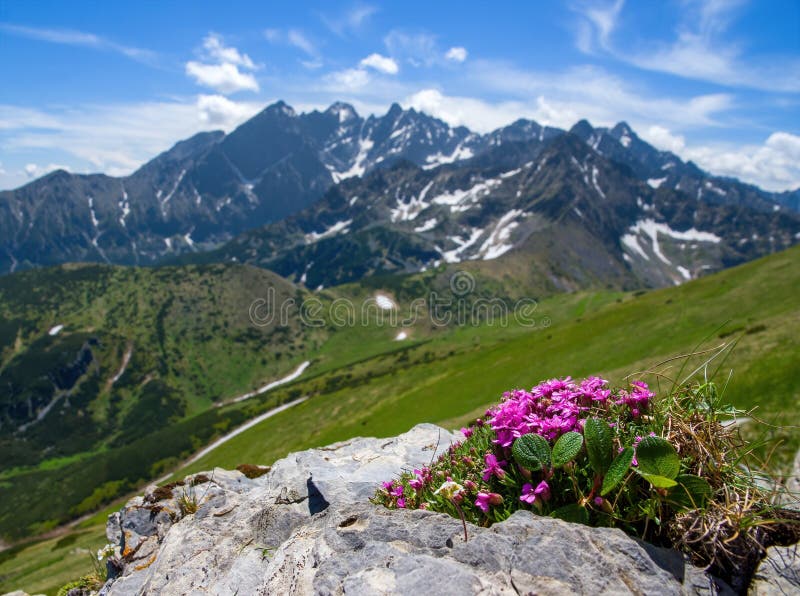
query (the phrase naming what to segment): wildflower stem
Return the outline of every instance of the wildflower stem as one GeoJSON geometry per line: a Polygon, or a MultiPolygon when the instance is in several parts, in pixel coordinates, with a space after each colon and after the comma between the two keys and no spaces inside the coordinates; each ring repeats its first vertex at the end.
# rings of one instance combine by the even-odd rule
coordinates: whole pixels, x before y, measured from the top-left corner
{"type": "Polygon", "coordinates": [[[464,539],[466,543],[468,541],[468,537],[466,523],[464,514],[460,506],[454,500],[450,502],[452,502],[456,509],[462,522],[463,529],[464,533],[464,539]]]}

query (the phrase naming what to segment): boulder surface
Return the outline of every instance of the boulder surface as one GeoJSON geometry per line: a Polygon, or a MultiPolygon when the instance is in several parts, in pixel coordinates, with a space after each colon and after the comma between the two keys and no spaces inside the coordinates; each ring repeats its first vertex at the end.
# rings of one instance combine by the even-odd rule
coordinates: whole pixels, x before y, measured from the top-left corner
{"type": "Polygon", "coordinates": [[[427,464],[460,436],[426,423],[397,437],[387,439],[361,438],[292,454],[274,464],[268,473],[252,479],[237,471],[216,470],[188,477],[182,485],[165,488],[151,487],[109,518],[108,539],[119,547],[119,567],[100,593],[111,596],[142,594],[412,594],[416,593],[505,594],[708,594],[727,593],[729,589],[690,564],[676,551],[658,548],[632,538],[617,529],[591,528],[519,511],[505,521],[486,528],[469,525],[467,542],[460,520],[428,511],[389,510],[368,502],[379,483],[409,469],[427,464]]]}

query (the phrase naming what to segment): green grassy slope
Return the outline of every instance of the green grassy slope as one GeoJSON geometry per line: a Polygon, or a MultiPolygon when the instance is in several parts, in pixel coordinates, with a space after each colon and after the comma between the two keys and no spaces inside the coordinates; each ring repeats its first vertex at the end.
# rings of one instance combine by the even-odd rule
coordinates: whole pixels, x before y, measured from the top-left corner
{"type": "MultiPolygon", "coordinates": [[[[355,392],[346,387],[334,392],[318,395],[299,406],[246,431],[181,473],[219,466],[230,467],[245,462],[269,462],[291,451],[360,435],[383,436],[400,433],[419,421],[429,421],[454,426],[480,414],[508,388],[528,387],[545,378],[565,375],[582,376],[598,372],[619,383],[626,374],[646,369],[662,360],[691,350],[702,341],[708,347],[738,339],[738,344],[724,365],[734,371],[726,396],[733,404],[743,408],[758,406],[758,416],[786,426],[800,424],[800,371],[797,367],[800,348],[800,314],[795,293],[800,285],[800,247],[674,288],[628,295],[620,302],[611,302],[584,316],[571,316],[571,312],[553,313],[551,327],[501,337],[481,329],[460,330],[461,345],[454,354],[370,379],[355,392]]],[[[786,450],[798,447],[798,432],[774,431],[790,442],[786,450]]],[[[542,313],[549,311],[559,298],[541,303],[542,313]]]]}
{"type": "Polygon", "coordinates": [[[207,412],[217,402],[251,390],[269,380],[284,376],[320,344],[325,332],[301,326],[295,317],[283,328],[274,323],[259,329],[251,324],[248,313],[250,303],[273,287],[276,299],[303,298],[305,294],[273,273],[245,266],[217,266],[147,269],[94,266],[67,266],[0,277],[0,452],[0,534],[10,537],[44,530],[72,516],[81,515],[120,490],[132,487],[158,470],[159,461],[206,442],[218,420],[207,412]],[[150,449],[159,433],[170,437],[169,428],[205,413],[208,427],[186,435],[186,445],[175,451],[150,449]],[[60,485],[59,497],[47,501],[48,486],[60,485]],[[149,451],[152,461],[133,460],[133,455],[149,451]],[[52,336],[49,331],[58,326],[64,327],[52,336]]]}
{"type": "MultiPolygon", "coordinates": [[[[392,342],[396,330],[371,327],[336,331],[320,346],[309,374],[252,402],[213,410],[231,426],[279,402],[300,395],[310,395],[309,400],[246,431],[192,465],[179,470],[175,476],[216,466],[231,468],[241,463],[269,463],[291,451],[358,436],[389,436],[425,420],[453,428],[480,414],[508,388],[532,385],[544,378],[570,374],[576,377],[598,372],[620,383],[623,376],[689,350],[704,341],[706,347],[739,340],[723,368],[735,371],[725,396],[743,409],[758,406],[758,415],[783,426],[770,431],[774,437],[786,440],[784,454],[798,447],[798,432],[785,427],[800,424],[800,373],[797,368],[800,343],[800,311],[797,307],[796,288],[800,287],[800,248],[796,248],[671,289],[623,294],[598,292],[557,296],[541,301],[536,316],[551,320],[549,327],[466,327],[434,332],[422,325],[412,330],[408,342],[392,342]]],[[[54,592],[55,586],[87,570],[86,548],[103,544],[103,515],[97,515],[72,530],[80,533],[71,547],[57,546],[62,537],[47,540],[0,555],[0,591],[22,587],[30,591],[54,592]]],[[[210,422],[201,415],[185,422],[200,428],[210,422]]],[[[357,293],[364,288],[346,288],[342,291],[357,293]]]]}

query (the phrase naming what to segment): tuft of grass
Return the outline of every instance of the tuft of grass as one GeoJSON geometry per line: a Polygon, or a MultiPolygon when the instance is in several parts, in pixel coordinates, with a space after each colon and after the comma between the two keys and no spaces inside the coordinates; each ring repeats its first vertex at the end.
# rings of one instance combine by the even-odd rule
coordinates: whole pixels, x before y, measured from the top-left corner
{"type": "Polygon", "coordinates": [[[197,495],[193,489],[183,489],[178,496],[177,501],[180,513],[182,517],[196,513],[199,505],[197,495]]]}

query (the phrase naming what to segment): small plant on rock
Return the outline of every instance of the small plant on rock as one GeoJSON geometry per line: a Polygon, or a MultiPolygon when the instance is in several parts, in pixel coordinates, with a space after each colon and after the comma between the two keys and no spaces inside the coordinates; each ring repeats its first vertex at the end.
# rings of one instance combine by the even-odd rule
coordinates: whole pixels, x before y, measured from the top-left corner
{"type": "Polygon", "coordinates": [[[716,385],[708,381],[678,387],[659,400],[644,381],[633,381],[626,387],[611,390],[606,380],[593,376],[579,382],[569,378],[547,380],[531,389],[506,392],[501,402],[463,431],[466,440],[456,443],[430,465],[383,483],[373,500],[390,508],[423,509],[444,512],[484,527],[503,520],[519,509],[583,524],[621,528],[628,533],[654,543],[679,547],[727,579],[760,559],[767,525],[775,521],[775,508],[770,505],[770,494],[758,485],[744,462],[744,449],[736,426],[722,422],[742,413],[721,404],[716,385]],[[758,556],[753,562],[749,553],[757,546],[758,556]]]}
{"type": "Polygon", "coordinates": [[[193,488],[187,489],[184,488],[181,492],[177,499],[177,503],[182,517],[196,513],[198,509],[198,499],[194,489],[193,488]]]}

